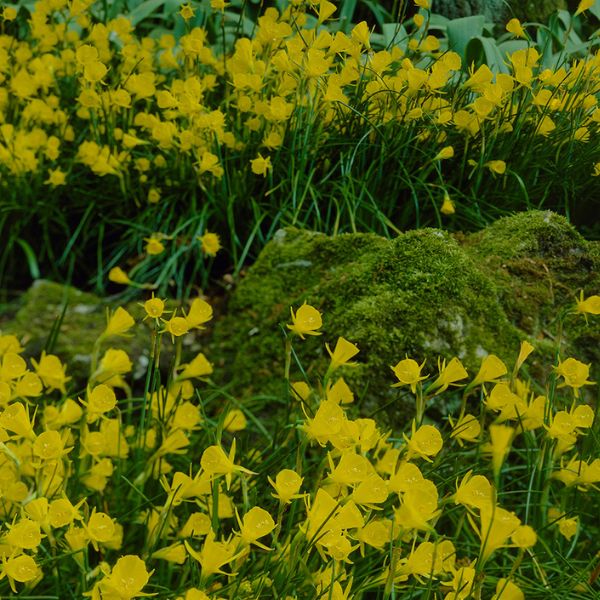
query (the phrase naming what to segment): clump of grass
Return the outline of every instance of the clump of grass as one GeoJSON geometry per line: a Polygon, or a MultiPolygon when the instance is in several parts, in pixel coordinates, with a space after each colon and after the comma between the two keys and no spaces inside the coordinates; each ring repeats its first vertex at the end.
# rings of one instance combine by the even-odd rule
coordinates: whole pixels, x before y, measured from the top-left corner
{"type": "Polygon", "coordinates": [[[550,208],[587,223],[600,163],[600,150],[591,142],[598,133],[599,58],[597,53],[549,65],[533,42],[521,44],[494,73],[489,67],[466,64],[456,52],[445,50],[428,29],[429,11],[397,25],[394,35],[371,34],[365,22],[350,25],[331,3],[294,2],[281,9],[266,8],[251,29],[240,25],[234,38],[219,43],[218,31],[232,32],[230,18],[217,8],[202,12],[201,24],[186,8],[149,34],[138,13],[110,15],[90,1],[73,6],[64,1],[39,0],[31,12],[3,10],[0,52],[8,66],[0,82],[0,233],[5,241],[0,258],[0,280],[17,285],[40,274],[103,290],[106,272],[117,265],[156,283],[162,294],[171,282],[180,289],[193,278],[198,256],[197,238],[209,230],[219,234],[225,249],[220,270],[239,270],[280,226],[295,225],[327,232],[367,230],[388,235],[402,229],[428,225],[476,229],[499,215],[529,208],[550,208]],[[147,260],[144,239],[162,235],[166,260],[147,260]]]}
{"type": "MultiPolygon", "coordinates": [[[[197,297],[184,311],[152,295],[144,304],[146,324],[138,323],[122,307],[109,314],[106,328],[90,351],[90,375],[85,389],[72,390],[67,366],[57,356],[45,353],[28,364],[17,336],[0,336],[0,477],[2,504],[0,593],[63,598],[131,599],[151,594],[158,598],[210,599],[257,598],[491,598],[498,600],[551,597],[587,598],[598,591],[596,545],[600,453],[597,408],[584,401],[592,387],[590,367],[572,358],[559,357],[548,382],[533,381],[527,376],[526,363],[535,346],[523,341],[513,366],[490,354],[473,377],[456,358],[435,368],[405,357],[381,376],[415,400],[414,421],[384,432],[372,418],[358,415],[343,374],[360,359],[360,348],[343,338],[325,346],[332,360],[323,376],[307,375],[295,361],[293,347],[309,335],[323,335],[323,316],[308,303],[296,309],[286,327],[281,396],[241,404],[213,381],[217,374],[203,352],[183,363],[182,341],[191,329],[207,327],[213,315],[210,305],[197,297]],[[129,388],[130,359],[117,343],[135,327],[147,327],[150,357],[143,390],[129,388]],[[427,409],[434,403],[449,403],[459,398],[455,412],[443,422],[430,421],[427,409]],[[175,343],[174,362],[166,373],[158,369],[160,352],[165,343],[175,343]],[[273,402],[284,409],[273,413],[273,402]]],[[[600,315],[600,296],[581,297],[573,310],[588,318],[600,315]]]]}

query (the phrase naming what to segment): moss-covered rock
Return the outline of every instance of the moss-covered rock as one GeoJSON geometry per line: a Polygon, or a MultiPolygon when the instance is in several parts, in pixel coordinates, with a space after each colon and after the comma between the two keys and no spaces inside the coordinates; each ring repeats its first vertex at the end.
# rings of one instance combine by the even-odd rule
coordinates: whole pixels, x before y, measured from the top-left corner
{"type": "MultiPolygon", "coordinates": [[[[323,336],[295,342],[294,348],[309,379],[326,368],[328,357],[324,349],[325,340],[332,346],[340,335],[360,346],[359,368],[345,370],[345,375],[362,398],[363,413],[383,406],[396,395],[388,387],[395,381],[389,367],[407,355],[420,360],[427,359],[426,372],[435,372],[437,356],[458,356],[471,371],[477,368],[481,357],[492,352],[509,361],[514,360],[521,339],[528,338],[541,348],[543,360],[550,360],[556,349],[557,315],[562,308],[574,305],[576,291],[583,287],[588,294],[600,289],[597,245],[584,241],[563,217],[547,212],[529,212],[501,220],[480,233],[466,237],[453,237],[439,230],[427,229],[407,232],[390,241],[370,234],[346,234],[332,237],[290,228],[280,231],[266,247],[230,299],[228,314],[216,327],[214,343],[226,359],[225,365],[236,394],[286,393],[282,386],[285,324],[291,321],[289,310],[306,301],[324,312],[323,336]]],[[[598,352],[598,326],[570,316],[568,346],[579,358],[590,359],[598,352]]],[[[302,379],[300,368],[292,366],[292,379],[302,379]]]]}
{"type": "Polygon", "coordinates": [[[482,231],[468,237],[463,245],[464,249],[493,281],[498,291],[498,297],[508,318],[520,331],[536,340],[551,354],[556,351],[556,338],[559,328],[559,317],[564,319],[562,338],[562,352],[572,354],[587,362],[600,362],[600,328],[597,320],[591,320],[588,326],[584,319],[572,313],[564,315],[565,307],[573,306],[581,289],[588,295],[600,292],[600,243],[586,241],[563,217],[548,211],[532,211],[501,219],[482,231]]]}

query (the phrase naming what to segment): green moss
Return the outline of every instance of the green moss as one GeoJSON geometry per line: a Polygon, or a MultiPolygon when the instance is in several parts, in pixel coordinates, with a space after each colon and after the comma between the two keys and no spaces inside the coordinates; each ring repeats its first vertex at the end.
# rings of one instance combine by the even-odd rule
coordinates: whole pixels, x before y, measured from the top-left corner
{"type": "MultiPolygon", "coordinates": [[[[471,373],[478,368],[481,357],[492,352],[511,363],[515,357],[520,340],[529,337],[537,346],[540,363],[551,364],[557,350],[555,315],[574,305],[575,293],[582,286],[588,294],[600,291],[598,247],[586,241],[560,216],[546,212],[533,212],[502,219],[476,235],[459,238],[435,229],[409,231],[390,241],[370,234],[349,234],[333,237],[290,229],[283,230],[267,245],[230,300],[228,315],[215,326],[214,342],[224,358],[224,376],[241,397],[259,393],[284,394],[283,367],[285,323],[290,321],[289,309],[308,301],[324,313],[323,336],[293,342],[299,359],[313,384],[329,363],[323,342],[333,344],[340,335],[359,345],[359,368],[346,370],[344,375],[360,398],[365,415],[391,402],[400,410],[396,417],[386,408],[393,421],[405,412],[390,386],[394,381],[389,367],[407,355],[418,360],[427,359],[426,372],[435,373],[437,357],[459,356],[471,373]]],[[[567,321],[564,350],[588,360],[597,352],[597,328],[569,315],[567,321]]],[[[300,368],[294,368],[291,379],[302,379],[300,368]]]]}
{"type": "MultiPolygon", "coordinates": [[[[457,355],[473,370],[482,356],[493,351],[506,359],[512,355],[518,346],[518,333],[507,320],[497,299],[494,285],[450,236],[438,230],[423,230],[408,232],[391,241],[368,234],[349,234],[332,237],[284,229],[265,249],[231,299],[228,316],[215,328],[215,340],[222,351],[230,356],[228,377],[239,394],[282,393],[283,357],[283,325],[290,320],[289,307],[296,307],[306,300],[324,313],[324,336],[295,342],[294,347],[309,376],[326,368],[328,358],[323,348],[325,340],[333,344],[340,335],[359,345],[360,368],[346,370],[346,376],[356,392],[369,389],[363,400],[363,410],[368,413],[398,395],[389,387],[394,381],[390,367],[406,355],[428,362],[428,370],[432,373],[438,354],[448,358],[457,355]]],[[[301,378],[297,368],[292,377],[301,378]]]]}
{"type": "MultiPolygon", "coordinates": [[[[501,219],[482,231],[467,238],[463,247],[495,283],[501,303],[510,321],[548,350],[547,358],[551,359],[557,349],[555,337],[559,329],[558,317],[565,314],[574,304],[580,289],[588,295],[600,292],[600,243],[586,241],[562,216],[546,211],[532,211],[501,219]]],[[[562,353],[575,355],[583,360],[597,362],[600,358],[600,330],[598,320],[592,318],[587,326],[583,318],[568,314],[565,323],[562,353]]]]}

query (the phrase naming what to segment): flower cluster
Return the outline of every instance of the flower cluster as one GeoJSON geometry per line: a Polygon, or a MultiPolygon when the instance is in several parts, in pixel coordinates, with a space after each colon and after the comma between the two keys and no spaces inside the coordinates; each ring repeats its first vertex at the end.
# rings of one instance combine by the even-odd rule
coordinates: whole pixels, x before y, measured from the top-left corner
{"type": "MultiPolygon", "coordinates": [[[[180,352],[163,380],[158,359],[164,335],[181,340],[191,329],[205,326],[212,318],[212,307],[199,297],[180,313],[152,295],[144,304],[146,324],[138,324],[123,307],[113,311],[92,351],[90,376],[84,391],[72,390],[68,367],[56,355],[45,353],[29,361],[18,337],[0,334],[0,509],[2,513],[0,593],[54,593],[56,570],[77,596],[126,600],[151,595],[161,598],[206,599],[274,597],[336,599],[363,598],[366,590],[382,594],[409,589],[436,589],[448,600],[486,595],[497,600],[521,600],[531,569],[551,559],[548,550],[585,534],[569,501],[599,490],[600,457],[586,453],[581,442],[594,426],[594,409],[581,401],[583,387],[592,385],[588,366],[570,357],[558,362],[551,377],[554,383],[542,394],[521,373],[535,347],[524,341],[512,369],[494,354],[485,357],[473,378],[458,358],[439,362],[436,374],[427,374],[427,365],[406,357],[393,366],[390,388],[407,387],[416,404],[416,415],[408,428],[383,429],[375,419],[356,415],[354,394],[343,375],[360,361],[360,348],[342,336],[326,348],[331,362],[322,379],[309,372],[300,381],[291,381],[285,416],[257,417],[248,404],[227,400],[227,387],[217,389],[210,380],[214,367],[201,352],[182,365],[180,352]],[[145,390],[135,396],[126,381],[133,365],[125,350],[108,346],[136,327],[148,327],[152,345],[145,390]],[[427,419],[428,404],[461,393],[461,411],[443,423],[427,419]],[[526,461],[536,465],[525,481],[513,475],[526,461]]],[[[322,314],[307,303],[292,312],[288,341],[323,333],[322,314]]],[[[597,295],[575,309],[593,315],[597,295]]],[[[580,589],[592,593],[593,580],[580,589]]]]}

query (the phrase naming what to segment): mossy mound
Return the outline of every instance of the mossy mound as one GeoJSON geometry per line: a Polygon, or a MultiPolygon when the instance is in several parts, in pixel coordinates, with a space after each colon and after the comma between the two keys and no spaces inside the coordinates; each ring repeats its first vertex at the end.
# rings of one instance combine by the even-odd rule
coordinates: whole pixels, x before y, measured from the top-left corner
{"type": "Polygon", "coordinates": [[[559,332],[559,318],[564,320],[562,350],[586,362],[600,363],[600,327],[597,319],[590,319],[589,326],[581,316],[565,314],[565,308],[574,305],[581,289],[586,296],[600,292],[600,243],[586,241],[563,217],[549,211],[532,211],[501,219],[482,231],[468,237],[463,246],[467,252],[493,281],[498,291],[498,297],[509,320],[521,331],[535,340],[551,353],[556,349],[556,337],[559,332]]]}
{"type": "MultiPolygon", "coordinates": [[[[390,241],[370,234],[345,234],[333,237],[290,228],[280,231],[268,244],[230,299],[227,315],[215,328],[213,347],[226,358],[225,364],[234,392],[244,397],[253,394],[286,394],[282,385],[285,324],[290,322],[290,307],[298,308],[305,300],[324,313],[323,336],[294,341],[294,348],[310,382],[314,382],[313,374],[324,372],[328,361],[323,342],[333,345],[340,335],[360,346],[359,368],[345,370],[344,375],[360,399],[365,414],[396,398],[390,366],[407,355],[420,361],[427,359],[425,372],[435,373],[437,357],[459,356],[471,372],[477,369],[481,358],[491,352],[512,363],[521,339],[528,338],[541,348],[540,361],[552,361],[557,331],[555,318],[561,308],[574,305],[576,292],[583,287],[589,294],[600,289],[598,262],[597,246],[582,239],[563,217],[547,212],[531,212],[500,220],[484,231],[465,238],[430,228],[407,232],[390,241]]],[[[588,346],[598,333],[598,325],[567,317],[577,332],[567,340],[577,357],[587,358],[597,350],[588,346]]],[[[292,380],[303,378],[300,368],[292,364],[292,380]]]]}

